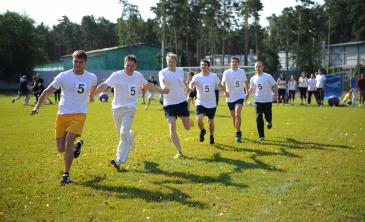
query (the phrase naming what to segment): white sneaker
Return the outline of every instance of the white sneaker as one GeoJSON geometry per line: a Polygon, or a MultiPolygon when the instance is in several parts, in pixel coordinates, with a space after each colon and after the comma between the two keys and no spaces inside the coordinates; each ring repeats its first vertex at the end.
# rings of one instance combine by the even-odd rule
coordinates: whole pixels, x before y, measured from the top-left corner
{"type": "Polygon", "coordinates": [[[135,148],[134,137],[134,133],[131,129],[129,132],[129,149],[132,150],[135,148]]]}

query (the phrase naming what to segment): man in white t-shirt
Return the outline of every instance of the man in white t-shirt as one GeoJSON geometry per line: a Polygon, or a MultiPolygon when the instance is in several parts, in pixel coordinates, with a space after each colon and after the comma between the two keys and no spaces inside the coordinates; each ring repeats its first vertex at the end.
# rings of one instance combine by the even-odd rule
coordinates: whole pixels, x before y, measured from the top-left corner
{"type": "Polygon", "coordinates": [[[54,80],[40,96],[30,115],[38,114],[40,106],[48,96],[50,94],[52,94],[60,88],[62,89],[62,97],[59,103],[59,108],[57,113],[55,129],[57,148],[60,153],[64,153],[64,172],[60,182],[62,186],[71,182],[69,174],[73,159],[78,157],[80,154],[83,141],[81,140],[75,143],[76,138],[81,135],[86,117],[88,100],[93,103],[93,100],[91,96],[95,89],[96,88],[97,78],[94,74],[84,70],[87,60],[87,54],[81,50],[77,50],[72,54],[73,60],[73,69],[58,74],[54,80]]]}
{"type": "Polygon", "coordinates": [[[177,63],[177,55],[170,53],[166,56],[167,68],[163,69],[159,72],[159,80],[161,87],[169,87],[170,93],[163,96],[163,104],[166,118],[168,122],[170,134],[171,139],[178,153],[174,158],[178,158],[182,156],[182,149],[179,138],[176,131],[176,121],[177,117],[180,117],[183,125],[186,130],[189,130],[191,125],[189,117],[188,103],[187,103],[185,95],[185,89],[189,89],[184,78],[184,72],[182,68],[176,67],[177,63]]]}
{"type": "Polygon", "coordinates": [[[199,141],[202,142],[204,141],[204,137],[206,133],[203,120],[204,115],[208,117],[208,121],[210,136],[210,144],[214,144],[214,129],[215,127],[214,122],[214,118],[216,111],[217,104],[216,101],[215,87],[220,87],[226,95],[227,93],[224,88],[220,83],[220,80],[216,74],[209,72],[210,62],[206,59],[201,59],[200,66],[201,72],[196,75],[195,74],[189,84],[189,88],[192,90],[196,89],[197,93],[197,98],[195,103],[196,107],[196,116],[197,124],[200,130],[199,141]]]}
{"type": "Polygon", "coordinates": [[[237,142],[241,142],[242,137],[241,126],[241,113],[244,100],[248,98],[248,81],[244,70],[239,68],[238,69],[239,62],[239,58],[235,57],[231,57],[231,68],[223,72],[222,83],[229,95],[226,99],[227,104],[231,114],[233,125],[236,130],[236,134],[235,138],[237,142]]]}
{"type": "Polygon", "coordinates": [[[272,92],[277,93],[276,87],[276,83],[271,75],[263,72],[264,65],[260,60],[255,63],[255,74],[250,80],[250,94],[254,94],[254,98],[256,114],[256,118],[257,128],[259,136],[259,141],[263,141],[265,137],[264,130],[264,126],[263,113],[267,122],[267,128],[270,129],[272,128],[272,92]]]}
{"type": "Polygon", "coordinates": [[[317,105],[323,106],[324,96],[324,89],[325,79],[326,79],[324,74],[322,73],[320,69],[318,71],[318,75],[316,77],[316,85],[315,90],[317,94],[319,104],[317,105]]]}
{"type": "Polygon", "coordinates": [[[111,164],[119,171],[122,164],[126,162],[127,160],[130,149],[133,149],[134,143],[134,136],[131,127],[135,115],[138,98],[138,90],[142,87],[148,90],[163,93],[168,93],[168,88],[161,89],[160,87],[146,81],[146,80],[140,72],[136,71],[137,60],[134,55],[127,55],[124,59],[124,69],[112,73],[107,80],[106,80],[97,87],[93,95],[94,96],[104,91],[109,87],[113,87],[114,91],[114,98],[112,104],[112,112],[115,126],[120,136],[120,138],[116,153],[116,159],[111,160],[111,164]]]}

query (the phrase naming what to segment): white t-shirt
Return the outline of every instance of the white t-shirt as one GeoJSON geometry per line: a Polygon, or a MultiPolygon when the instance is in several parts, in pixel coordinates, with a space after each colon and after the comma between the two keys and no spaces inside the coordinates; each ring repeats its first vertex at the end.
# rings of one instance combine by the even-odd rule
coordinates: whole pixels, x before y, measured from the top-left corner
{"type": "Polygon", "coordinates": [[[254,89],[254,100],[255,102],[264,103],[272,102],[272,92],[273,92],[272,88],[276,83],[272,76],[271,75],[266,73],[262,73],[261,75],[255,74],[250,80],[250,89],[254,89]]]}
{"type": "Polygon", "coordinates": [[[288,89],[293,91],[296,90],[296,86],[297,84],[296,80],[292,80],[294,81],[288,81],[288,89]]]}
{"type": "Polygon", "coordinates": [[[308,78],[306,77],[302,77],[302,75],[299,79],[299,87],[302,88],[307,88],[308,86],[308,78]]]}
{"type": "Polygon", "coordinates": [[[96,75],[85,70],[82,75],[78,75],[74,73],[73,69],[63,72],[59,73],[54,80],[50,85],[51,86],[57,89],[61,88],[62,94],[61,99],[59,103],[59,109],[57,113],[61,115],[64,114],[82,113],[86,113],[87,111],[88,95],[91,88],[97,84],[97,79],[96,75]]]}
{"type": "Polygon", "coordinates": [[[321,74],[318,74],[316,77],[316,88],[324,88],[324,84],[326,77],[325,79],[325,75],[321,74]]]}
{"type": "Polygon", "coordinates": [[[281,89],[286,89],[286,80],[285,79],[283,80],[279,78],[277,82],[278,84],[278,88],[281,89]]]}
{"type": "Polygon", "coordinates": [[[120,71],[113,72],[110,76],[104,83],[109,86],[114,88],[114,98],[112,104],[112,110],[120,107],[124,107],[135,108],[138,101],[138,91],[142,85],[146,85],[147,83],[146,79],[144,78],[142,74],[135,70],[131,76],[130,76],[123,71],[125,70],[118,70],[120,71]]]}
{"type": "Polygon", "coordinates": [[[229,93],[229,97],[226,98],[226,102],[233,102],[239,99],[245,99],[244,83],[247,79],[247,77],[244,70],[242,69],[238,69],[235,71],[231,69],[229,69],[224,71],[222,79],[222,83],[225,87],[227,92],[229,93]]]}
{"type": "Polygon", "coordinates": [[[178,104],[183,102],[187,100],[186,99],[184,91],[184,72],[182,68],[176,67],[176,68],[175,72],[171,71],[167,68],[164,69],[159,72],[159,80],[161,88],[167,87],[169,88],[169,92],[168,94],[164,94],[163,99],[163,106],[178,104]]]}
{"type": "Polygon", "coordinates": [[[314,78],[309,78],[308,81],[308,91],[314,91],[315,89],[316,83],[316,79],[314,78]]]}
{"type": "Polygon", "coordinates": [[[189,84],[190,89],[191,88],[196,87],[197,93],[196,105],[201,105],[205,107],[206,108],[212,108],[216,107],[215,88],[219,85],[220,81],[220,80],[216,74],[214,73],[209,72],[209,74],[205,76],[201,73],[198,74],[193,76],[192,80],[189,84]]]}

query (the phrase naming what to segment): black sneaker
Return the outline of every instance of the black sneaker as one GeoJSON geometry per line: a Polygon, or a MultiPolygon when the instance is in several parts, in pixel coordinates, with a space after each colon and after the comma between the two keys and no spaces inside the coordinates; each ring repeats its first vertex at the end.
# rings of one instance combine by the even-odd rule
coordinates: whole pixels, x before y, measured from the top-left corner
{"type": "Polygon", "coordinates": [[[78,158],[81,152],[81,149],[83,145],[83,140],[81,139],[76,143],[77,145],[77,146],[74,151],[74,158],[78,158]]]}
{"type": "Polygon", "coordinates": [[[15,103],[15,99],[14,100],[13,98],[12,103],[15,103]]]}
{"type": "Polygon", "coordinates": [[[242,138],[242,132],[240,131],[238,132],[236,132],[236,142],[241,142],[242,138]]]}
{"type": "Polygon", "coordinates": [[[272,128],[272,123],[270,122],[267,123],[267,128],[270,129],[272,128]]]}
{"type": "Polygon", "coordinates": [[[65,185],[70,183],[71,181],[69,174],[65,174],[67,173],[63,174],[63,175],[60,181],[61,186],[65,186],[65,185]]]}
{"type": "Polygon", "coordinates": [[[115,167],[119,172],[120,170],[120,165],[122,164],[118,164],[117,161],[113,160],[110,161],[112,162],[110,162],[113,167],[114,165],[114,169],[115,167]]]}
{"type": "Polygon", "coordinates": [[[204,129],[203,128],[200,132],[199,141],[202,142],[204,141],[204,137],[206,133],[206,130],[204,129]]]}
{"type": "Polygon", "coordinates": [[[212,135],[210,135],[210,144],[214,144],[214,136],[212,135]]]}

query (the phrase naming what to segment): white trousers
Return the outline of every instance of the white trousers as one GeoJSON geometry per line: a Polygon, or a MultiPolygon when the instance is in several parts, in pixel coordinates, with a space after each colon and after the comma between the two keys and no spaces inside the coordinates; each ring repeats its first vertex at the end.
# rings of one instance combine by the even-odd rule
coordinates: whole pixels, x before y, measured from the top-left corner
{"type": "Polygon", "coordinates": [[[118,107],[120,108],[112,109],[112,113],[116,129],[120,136],[120,140],[117,148],[116,155],[117,160],[119,160],[121,164],[122,163],[126,162],[126,161],[128,157],[130,146],[132,142],[130,139],[131,138],[130,133],[131,126],[135,115],[136,109],[137,108],[122,107],[118,107]]]}

